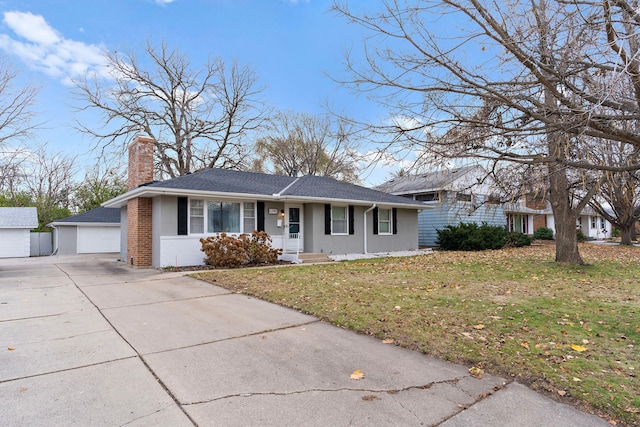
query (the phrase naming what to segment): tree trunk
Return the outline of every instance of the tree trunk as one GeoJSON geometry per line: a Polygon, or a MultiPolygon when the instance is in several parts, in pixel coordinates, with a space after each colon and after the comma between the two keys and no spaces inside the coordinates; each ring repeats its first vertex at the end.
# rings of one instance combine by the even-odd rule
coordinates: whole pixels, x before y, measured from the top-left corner
{"type": "MultiPolygon", "coordinates": [[[[579,253],[576,229],[577,212],[571,204],[568,180],[566,169],[561,164],[553,162],[548,165],[550,200],[554,217],[556,230],[556,262],[562,262],[582,265],[584,263],[579,253]]],[[[550,154],[563,153],[561,138],[558,134],[552,133],[547,134],[549,149],[550,154]]]]}
{"type": "Polygon", "coordinates": [[[620,226],[621,242],[622,245],[632,245],[633,243],[634,225],[621,224],[620,226]]]}
{"type": "Polygon", "coordinates": [[[564,203],[557,203],[553,201],[554,196],[551,194],[553,212],[555,221],[556,233],[556,262],[562,262],[582,265],[584,263],[579,253],[576,229],[576,215],[569,205],[568,198],[563,199],[564,203]]]}

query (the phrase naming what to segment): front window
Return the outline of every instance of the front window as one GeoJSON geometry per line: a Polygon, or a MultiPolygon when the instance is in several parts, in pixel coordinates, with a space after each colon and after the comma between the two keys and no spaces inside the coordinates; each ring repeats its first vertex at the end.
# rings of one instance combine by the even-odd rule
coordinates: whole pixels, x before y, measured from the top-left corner
{"type": "Polygon", "coordinates": [[[255,207],[254,203],[250,202],[245,202],[243,208],[244,206],[244,216],[243,214],[244,220],[243,229],[245,233],[253,232],[256,227],[256,222],[255,207]]]}
{"type": "Polygon", "coordinates": [[[591,218],[591,229],[595,229],[597,226],[597,217],[593,216],[591,218]]]}
{"type": "Polygon", "coordinates": [[[391,209],[378,209],[378,234],[391,234],[391,209]]]}
{"type": "Polygon", "coordinates": [[[251,233],[256,227],[256,211],[254,202],[249,202],[241,203],[233,202],[191,199],[189,202],[189,234],[219,233],[223,232],[230,233],[251,233]]]}
{"type": "Polygon", "coordinates": [[[215,202],[209,201],[207,204],[207,232],[212,233],[227,232],[236,233],[240,233],[240,203],[224,202],[215,202]]]}
{"type": "Polygon", "coordinates": [[[379,234],[391,234],[391,218],[392,214],[390,209],[379,209],[378,214],[378,230],[379,234]]]}
{"type": "Polygon", "coordinates": [[[602,217],[600,217],[600,227],[602,230],[606,230],[606,228],[605,219],[602,217]]]}
{"type": "Polygon", "coordinates": [[[332,206],[331,210],[332,220],[332,234],[347,234],[348,230],[347,228],[348,224],[348,211],[346,206],[332,206]]]}
{"type": "Polygon", "coordinates": [[[200,234],[204,233],[204,200],[191,200],[190,209],[190,234],[200,234]]]}

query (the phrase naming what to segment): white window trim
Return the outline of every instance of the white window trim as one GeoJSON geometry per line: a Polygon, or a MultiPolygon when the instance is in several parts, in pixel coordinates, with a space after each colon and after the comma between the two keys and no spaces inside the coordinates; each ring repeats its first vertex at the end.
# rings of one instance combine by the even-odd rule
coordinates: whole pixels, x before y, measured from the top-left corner
{"type": "Polygon", "coordinates": [[[331,235],[349,235],[349,210],[348,205],[333,205],[332,203],[331,208],[331,235]],[[345,219],[339,219],[339,221],[345,221],[345,232],[335,232],[334,229],[334,207],[337,207],[344,208],[345,215],[345,219]]]}
{"type": "Polygon", "coordinates": [[[393,216],[393,211],[390,207],[389,209],[384,208],[379,208],[378,211],[378,235],[393,235],[393,221],[392,214],[393,216]],[[388,220],[381,220],[380,215],[381,210],[382,211],[388,211],[389,215],[388,220]],[[380,224],[383,223],[387,223],[388,221],[388,232],[382,232],[381,229],[380,224]]]}

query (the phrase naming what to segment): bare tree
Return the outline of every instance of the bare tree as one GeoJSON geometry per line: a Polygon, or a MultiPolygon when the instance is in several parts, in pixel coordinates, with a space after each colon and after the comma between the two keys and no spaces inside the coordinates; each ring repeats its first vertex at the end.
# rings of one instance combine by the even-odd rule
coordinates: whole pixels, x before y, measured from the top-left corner
{"type": "MultiPolygon", "coordinates": [[[[597,195],[588,204],[601,216],[620,230],[622,245],[631,245],[636,238],[635,226],[640,218],[640,177],[637,172],[629,171],[615,172],[606,170],[603,174],[597,195]]],[[[608,158],[607,163],[623,166],[636,163],[640,157],[640,149],[618,142],[604,141],[594,147],[599,149],[592,154],[608,158]]]]}
{"type": "Polygon", "coordinates": [[[212,167],[235,168],[241,165],[250,147],[248,135],[262,125],[268,112],[260,98],[262,90],[254,71],[235,62],[229,68],[221,58],[210,59],[201,70],[193,70],[188,58],[177,50],[171,50],[164,44],[157,48],[148,43],[144,51],[149,67],[134,54],[108,53],[108,67],[114,81],[101,81],[96,77],[76,81],[76,95],[83,104],[78,110],[96,110],[102,113],[104,128],[96,129],[78,123],[79,129],[95,137],[104,145],[127,142],[135,134],[145,132],[156,141],[155,153],[157,170],[161,176],[176,177],[199,169],[212,167]]]}
{"type": "Polygon", "coordinates": [[[1,182],[0,192],[4,200],[3,204],[10,206],[34,206],[38,208],[39,229],[46,228],[47,223],[69,216],[71,212],[71,195],[74,189],[75,157],[64,155],[60,153],[48,153],[47,146],[43,145],[34,150],[24,148],[14,149],[11,162],[5,164],[11,172],[11,177],[1,182]]]}
{"type": "Polygon", "coordinates": [[[606,164],[606,159],[589,156],[584,148],[596,141],[616,141],[640,148],[640,136],[632,125],[640,118],[640,18],[635,0],[604,0],[600,2],[576,2],[559,0],[507,1],[458,0],[412,2],[404,0],[384,0],[379,11],[359,15],[351,12],[347,6],[335,3],[334,10],[367,30],[370,37],[364,40],[364,61],[347,55],[346,64],[352,77],[342,82],[368,94],[388,108],[393,118],[388,124],[370,124],[370,130],[385,135],[389,142],[387,149],[419,148],[433,157],[481,159],[492,165],[503,162],[543,167],[556,223],[556,261],[581,263],[574,226],[578,214],[597,190],[597,183],[583,183],[581,190],[575,193],[575,170],[614,171],[637,170],[639,165],[606,164]],[[450,132],[458,132],[459,138],[451,138],[450,132]]]}
{"type": "Polygon", "coordinates": [[[256,142],[256,153],[263,159],[268,160],[273,167],[273,173],[294,176],[298,173],[309,175],[328,176],[344,181],[353,183],[358,182],[358,163],[359,157],[349,125],[345,122],[340,120],[332,122],[329,116],[311,115],[301,113],[281,112],[276,115],[269,129],[269,134],[256,142]]]}
{"type": "Polygon", "coordinates": [[[81,212],[83,212],[97,208],[104,202],[126,192],[128,187],[126,173],[125,169],[109,162],[108,159],[101,159],[91,168],[86,170],[84,174],[84,178],[74,187],[72,197],[73,208],[81,212]]]}
{"type": "Polygon", "coordinates": [[[0,58],[0,147],[4,147],[8,141],[14,140],[19,141],[30,136],[31,132],[37,126],[32,123],[35,114],[32,110],[38,90],[36,87],[30,84],[21,85],[19,81],[19,74],[4,58],[0,58]]]}

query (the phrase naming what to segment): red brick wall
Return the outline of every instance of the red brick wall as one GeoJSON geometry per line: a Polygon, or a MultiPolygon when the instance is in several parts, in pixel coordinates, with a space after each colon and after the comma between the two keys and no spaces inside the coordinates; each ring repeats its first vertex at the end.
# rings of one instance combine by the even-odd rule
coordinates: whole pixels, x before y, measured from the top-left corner
{"type": "Polygon", "coordinates": [[[129,190],[137,187],[143,184],[153,181],[153,167],[154,139],[147,137],[139,136],[129,145],[128,152],[129,157],[128,168],[128,186],[129,190]]]}
{"type": "Polygon", "coordinates": [[[128,227],[127,232],[127,263],[135,267],[148,267],[152,266],[152,199],[140,197],[128,201],[127,212],[128,227]]]}
{"type": "Polygon", "coordinates": [[[536,231],[539,228],[543,227],[547,227],[546,215],[534,215],[533,218],[533,228],[532,233],[536,231]]]}

